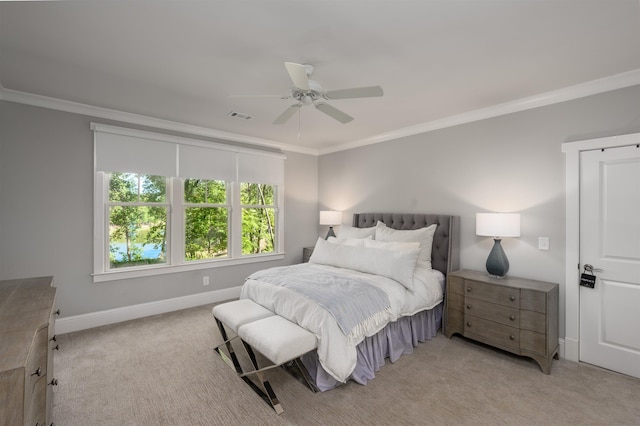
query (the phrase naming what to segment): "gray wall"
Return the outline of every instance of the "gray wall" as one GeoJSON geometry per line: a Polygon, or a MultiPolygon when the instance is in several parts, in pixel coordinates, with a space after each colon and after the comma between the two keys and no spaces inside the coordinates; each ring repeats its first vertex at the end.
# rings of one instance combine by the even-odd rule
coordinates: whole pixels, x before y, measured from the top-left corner
{"type": "Polygon", "coordinates": [[[565,193],[564,157],[560,145],[565,142],[628,133],[640,132],[640,86],[576,100],[368,146],[321,156],[319,164],[319,209],[343,210],[343,223],[351,224],[351,214],[358,212],[412,212],[452,214],[461,216],[461,267],[482,270],[493,243],[492,239],[475,236],[475,213],[493,211],[521,213],[521,238],[505,239],[502,243],[510,262],[510,275],[556,282],[561,284],[560,335],[564,336],[565,193]],[[550,251],[539,251],[537,246],[539,236],[550,237],[550,251]]]}
{"type": "Polygon", "coordinates": [[[240,286],[250,272],[267,267],[301,262],[302,248],[314,243],[317,236],[318,209],[317,205],[318,157],[288,152],[285,164],[285,259],[281,261],[232,266],[134,279],[92,283],[93,159],[93,135],[88,125],[92,121],[134,127],[130,125],[74,114],[0,101],[0,279],[53,275],[58,290],[57,301],[64,317],[240,286]],[[211,284],[205,288],[201,282],[204,275],[210,275],[211,284]]]}

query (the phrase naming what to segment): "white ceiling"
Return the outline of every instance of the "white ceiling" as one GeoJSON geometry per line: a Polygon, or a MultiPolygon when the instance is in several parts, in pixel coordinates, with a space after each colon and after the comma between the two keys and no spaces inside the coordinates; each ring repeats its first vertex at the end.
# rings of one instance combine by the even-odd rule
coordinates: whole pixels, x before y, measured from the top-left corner
{"type": "Polygon", "coordinates": [[[12,100],[32,94],[98,107],[104,112],[114,110],[162,120],[170,129],[172,121],[214,135],[319,153],[417,131],[454,117],[471,116],[501,105],[535,105],[534,100],[573,87],[572,97],[596,90],[594,85],[613,80],[615,87],[640,84],[640,0],[335,0],[311,0],[145,1],[0,2],[0,99],[12,100]],[[309,106],[282,126],[270,124],[293,101],[278,99],[237,99],[228,95],[288,94],[292,83],[284,67],[283,61],[313,64],[313,77],[327,90],[376,85],[384,88],[384,97],[329,101],[356,119],[343,125],[309,106]],[[249,121],[227,116],[232,110],[253,116],[249,121]]]}

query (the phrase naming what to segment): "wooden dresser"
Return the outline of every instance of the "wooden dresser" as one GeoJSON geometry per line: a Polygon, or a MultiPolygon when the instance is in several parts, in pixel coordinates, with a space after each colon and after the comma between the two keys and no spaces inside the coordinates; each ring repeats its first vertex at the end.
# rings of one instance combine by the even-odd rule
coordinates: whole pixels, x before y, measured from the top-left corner
{"type": "Polygon", "coordinates": [[[558,345],[558,306],[559,284],[513,277],[494,278],[483,272],[462,270],[450,273],[447,278],[446,303],[444,327],[445,334],[449,339],[453,334],[458,333],[466,337],[519,355],[532,358],[538,363],[545,374],[550,374],[552,358],[557,357],[558,345]]]}
{"type": "Polygon", "coordinates": [[[52,277],[32,278],[0,281],[0,425],[52,425],[52,388],[56,381],[53,377],[53,351],[56,347],[54,336],[54,316],[55,290],[52,277]]]}

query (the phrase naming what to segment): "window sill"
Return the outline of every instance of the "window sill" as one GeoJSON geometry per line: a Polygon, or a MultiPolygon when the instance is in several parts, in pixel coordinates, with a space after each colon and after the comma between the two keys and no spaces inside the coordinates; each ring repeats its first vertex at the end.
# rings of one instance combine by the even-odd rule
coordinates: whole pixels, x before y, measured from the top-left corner
{"type": "Polygon", "coordinates": [[[265,254],[233,259],[223,259],[208,261],[195,261],[187,264],[145,267],[123,270],[117,270],[101,273],[92,274],[94,283],[144,277],[161,275],[222,267],[280,260],[284,259],[284,253],[276,253],[274,254],[265,254]]]}

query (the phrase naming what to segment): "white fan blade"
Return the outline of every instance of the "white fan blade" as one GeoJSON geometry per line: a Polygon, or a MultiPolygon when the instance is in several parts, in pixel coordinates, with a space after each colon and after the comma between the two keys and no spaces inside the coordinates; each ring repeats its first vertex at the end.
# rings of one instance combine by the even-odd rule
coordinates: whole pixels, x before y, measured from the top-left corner
{"type": "Polygon", "coordinates": [[[286,68],[295,87],[303,91],[309,91],[310,89],[309,82],[306,70],[304,65],[290,62],[285,62],[284,64],[286,68]]]}
{"type": "Polygon", "coordinates": [[[319,103],[315,105],[317,109],[338,121],[345,124],[353,120],[353,117],[352,117],[330,105],[325,103],[319,103]]]}
{"type": "Polygon", "coordinates": [[[279,117],[274,120],[273,124],[278,125],[286,123],[300,108],[300,105],[296,104],[292,105],[285,110],[279,117]]]}
{"type": "Polygon", "coordinates": [[[289,99],[292,97],[285,95],[229,95],[229,98],[244,99],[289,99]]]}
{"type": "Polygon", "coordinates": [[[370,86],[366,87],[352,88],[347,89],[335,90],[326,92],[325,97],[328,99],[340,99],[357,98],[374,97],[378,97],[383,96],[383,89],[379,86],[370,86]]]}

